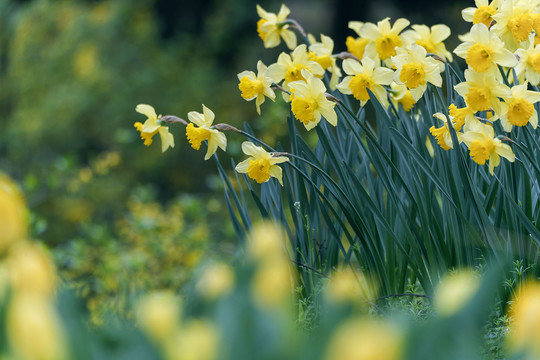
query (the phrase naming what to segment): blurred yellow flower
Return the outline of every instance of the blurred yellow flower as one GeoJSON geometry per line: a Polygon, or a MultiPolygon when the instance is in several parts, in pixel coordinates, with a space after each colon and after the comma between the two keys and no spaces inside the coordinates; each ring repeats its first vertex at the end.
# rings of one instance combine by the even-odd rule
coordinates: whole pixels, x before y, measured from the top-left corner
{"type": "Polygon", "coordinates": [[[216,152],[218,147],[225,151],[227,146],[227,140],[225,135],[221,132],[211,127],[215,118],[215,114],[203,104],[203,114],[194,111],[188,112],[188,118],[192,123],[188,124],[186,128],[186,136],[193,149],[198,150],[200,148],[202,141],[207,140],[208,142],[208,148],[204,159],[207,160],[216,152]],[[199,126],[195,128],[194,124],[199,126]]]}
{"type": "Polygon", "coordinates": [[[288,84],[291,91],[291,108],[294,115],[298,120],[302,122],[307,130],[310,130],[318,124],[323,116],[332,126],[337,126],[337,115],[334,109],[336,103],[327,99],[326,94],[326,88],[322,81],[314,76],[308,71],[304,69],[302,74],[306,81],[295,81],[288,84]]]}
{"type": "Polygon", "coordinates": [[[178,328],[181,314],[180,301],[176,296],[169,292],[154,292],[142,298],[137,305],[136,316],[136,320],[141,329],[147,333],[151,338],[158,342],[163,342],[175,332],[178,328]]]}
{"type": "Polygon", "coordinates": [[[141,137],[144,141],[144,145],[148,146],[152,144],[152,137],[159,132],[162,144],[162,152],[166,151],[170,147],[174,147],[174,138],[167,127],[161,125],[159,119],[161,116],[158,117],[153,107],[149,105],[144,104],[140,104],[136,106],[136,111],[148,117],[144,124],[137,122],[133,126],[141,133],[141,137]]]}
{"type": "Polygon", "coordinates": [[[464,270],[466,269],[451,273],[444,276],[436,290],[433,300],[433,306],[438,313],[444,316],[450,316],[456,313],[465,306],[467,302],[471,300],[480,286],[480,279],[470,270],[464,270]]]}
{"type": "Polygon", "coordinates": [[[275,157],[266,151],[261,147],[255,145],[248,141],[242,142],[242,149],[245,154],[251,157],[241,162],[236,165],[236,171],[240,173],[247,173],[249,177],[259,183],[263,183],[267,181],[272,177],[276,178],[283,187],[282,174],[282,169],[277,164],[289,161],[288,157],[280,156],[275,157]]]}
{"type": "Polygon", "coordinates": [[[22,195],[13,181],[1,173],[0,174],[0,256],[12,243],[23,240],[28,236],[28,223],[26,206],[22,195]]]}
{"type": "Polygon", "coordinates": [[[6,261],[7,269],[10,277],[12,289],[16,293],[24,293],[35,296],[50,297],[55,293],[57,280],[55,267],[53,262],[49,255],[38,245],[30,242],[21,242],[12,248],[6,261]]]}
{"type": "Polygon", "coordinates": [[[324,360],[397,360],[402,358],[404,353],[404,336],[401,330],[394,325],[386,322],[369,319],[351,319],[340,325],[331,337],[324,356],[324,360]]]}
{"type": "Polygon", "coordinates": [[[267,67],[259,60],[257,64],[258,75],[251,71],[244,71],[238,74],[237,76],[240,81],[238,86],[241,92],[241,97],[248,101],[256,99],[256,106],[258,114],[260,115],[260,106],[265,100],[265,96],[269,98],[273,101],[275,100],[275,94],[271,87],[273,81],[271,77],[267,76],[267,67]]]}
{"type": "Polygon", "coordinates": [[[280,38],[283,38],[288,48],[292,50],[296,47],[297,41],[295,33],[289,29],[290,24],[284,24],[287,20],[287,16],[289,15],[290,11],[286,5],[282,4],[280,10],[277,15],[266,11],[259,5],[257,5],[257,13],[261,18],[257,24],[257,30],[260,37],[263,40],[265,48],[272,48],[278,46],[281,42],[280,38]]]}
{"type": "Polygon", "coordinates": [[[540,283],[537,281],[528,281],[523,287],[515,296],[510,307],[509,314],[511,321],[510,329],[506,338],[507,343],[511,350],[518,351],[524,351],[533,358],[536,359],[540,356],[540,283]]]}
{"type": "Polygon", "coordinates": [[[332,272],[329,278],[325,291],[325,296],[331,301],[337,303],[365,303],[370,302],[376,298],[377,294],[377,286],[362,273],[359,271],[355,271],[350,267],[346,267],[332,272]]]}
{"type": "Polygon", "coordinates": [[[208,300],[214,300],[227,294],[232,290],[235,280],[234,270],[228,265],[224,263],[214,263],[205,267],[197,282],[196,287],[198,293],[208,300]]]}
{"type": "Polygon", "coordinates": [[[215,326],[210,322],[203,320],[191,320],[185,324],[169,338],[165,345],[165,358],[168,360],[213,360],[218,358],[218,354],[220,338],[219,333],[215,326]]]}
{"type": "Polygon", "coordinates": [[[47,298],[30,294],[17,294],[11,299],[7,314],[7,333],[11,350],[16,359],[27,360],[61,360],[68,359],[65,334],[58,314],[52,301],[47,298]]]}

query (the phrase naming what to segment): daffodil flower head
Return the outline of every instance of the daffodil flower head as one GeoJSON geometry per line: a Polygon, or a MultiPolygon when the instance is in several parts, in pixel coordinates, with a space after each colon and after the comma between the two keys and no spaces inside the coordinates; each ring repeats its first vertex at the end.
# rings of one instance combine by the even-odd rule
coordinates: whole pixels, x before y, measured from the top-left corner
{"type": "Polygon", "coordinates": [[[520,43],[527,40],[533,29],[534,21],[531,14],[537,5],[535,1],[505,0],[500,5],[496,13],[492,17],[495,23],[492,27],[492,29],[500,38],[505,45],[507,49],[513,52],[518,48],[520,43]]]}
{"type": "Polygon", "coordinates": [[[272,177],[276,178],[283,187],[282,174],[282,169],[277,164],[289,161],[289,158],[282,156],[273,156],[261,147],[254,145],[252,142],[246,141],[242,143],[242,149],[245,154],[251,157],[239,163],[235,168],[238,173],[247,173],[247,175],[258,183],[263,183],[268,181],[272,177]]]}
{"type": "Polygon", "coordinates": [[[360,35],[362,38],[366,38],[370,40],[369,46],[374,46],[379,58],[382,60],[390,59],[389,58],[396,55],[396,48],[400,47],[404,45],[402,36],[400,36],[401,31],[410,24],[409,20],[403,18],[397,19],[393,26],[390,25],[390,18],[388,17],[380,21],[376,25],[372,23],[365,23],[360,29],[360,35]]]}
{"type": "Polygon", "coordinates": [[[347,75],[337,87],[340,92],[344,94],[352,94],[355,98],[361,102],[361,106],[364,106],[370,98],[368,89],[376,96],[378,101],[385,107],[389,106],[385,88],[381,85],[390,85],[394,76],[394,72],[390,69],[382,67],[377,67],[372,59],[366,57],[362,60],[362,64],[353,59],[347,59],[343,61],[343,69],[347,75]]]}
{"type": "Polygon", "coordinates": [[[321,34],[321,42],[317,42],[313,36],[311,40],[312,45],[309,46],[309,59],[319,63],[324,70],[328,69],[332,74],[330,82],[330,89],[335,90],[340,77],[341,77],[341,71],[338,65],[337,67],[336,59],[332,55],[334,47],[334,41],[329,37],[321,34]]]}
{"type": "Polygon", "coordinates": [[[267,74],[276,84],[284,80],[283,85],[284,88],[288,89],[288,83],[293,81],[304,80],[306,79],[302,76],[302,70],[306,69],[313,74],[320,77],[324,76],[324,70],[319,63],[309,59],[309,55],[305,43],[297,47],[291,54],[281,53],[278,58],[277,62],[269,66],[267,74]]]}
{"type": "Polygon", "coordinates": [[[517,49],[516,55],[519,59],[518,63],[514,68],[518,76],[525,74],[525,79],[533,85],[538,85],[540,82],[540,46],[535,43],[535,34],[530,34],[528,42],[528,46],[517,49]]]}
{"type": "Polygon", "coordinates": [[[493,16],[497,13],[498,4],[499,0],[494,0],[490,2],[487,0],[475,0],[476,7],[469,7],[462,10],[462,16],[465,21],[470,22],[477,24],[481,23],[488,27],[489,27],[493,20],[493,16]]]}
{"type": "Polygon", "coordinates": [[[510,132],[513,126],[522,127],[530,123],[535,130],[538,124],[538,115],[533,104],[540,101],[540,94],[539,92],[527,90],[527,83],[511,87],[511,96],[504,98],[504,102],[501,105],[501,123],[505,131],[510,132]]]}
{"type": "Polygon", "coordinates": [[[509,145],[505,144],[499,139],[494,137],[494,131],[491,125],[484,124],[478,121],[471,123],[466,132],[461,136],[461,140],[468,146],[471,158],[479,165],[483,165],[489,160],[489,170],[492,175],[494,168],[500,164],[500,156],[504,157],[512,163],[515,159],[515,155],[509,145]]]}
{"type": "Polygon", "coordinates": [[[440,74],[441,69],[437,61],[431,57],[426,57],[427,53],[424,47],[412,43],[409,47],[397,49],[396,56],[392,56],[392,62],[397,70],[395,74],[395,82],[404,84],[411,90],[411,94],[415,101],[418,101],[422,96],[427,88],[427,82],[431,83],[436,86],[442,87],[442,78],[440,74]]]}
{"type": "Polygon", "coordinates": [[[391,82],[390,86],[392,90],[389,92],[392,99],[397,108],[398,104],[402,105],[404,110],[408,112],[412,109],[413,105],[416,104],[416,100],[412,96],[410,90],[403,84],[398,84],[395,82],[391,82]]]}
{"type": "Polygon", "coordinates": [[[435,54],[449,61],[452,61],[452,55],[446,48],[444,41],[450,36],[451,32],[449,27],[445,25],[439,24],[431,27],[431,28],[425,25],[412,25],[413,30],[408,30],[403,32],[403,36],[408,39],[410,43],[415,43],[423,47],[427,53],[435,54]]]}
{"type": "MultiPolygon", "coordinates": [[[[441,113],[437,113],[432,116],[438,119],[443,121],[443,125],[437,129],[434,125],[429,129],[431,134],[436,139],[439,146],[446,151],[453,148],[453,143],[449,129],[447,119],[445,115],[441,113]]],[[[458,141],[461,134],[457,133],[458,141]]]]}
{"type": "Polygon", "coordinates": [[[303,75],[306,81],[297,81],[289,83],[291,91],[291,108],[295,117],[303,123],[307,130],[314,128],[320,121],[322,116],[333,126],[337,126],[337,116],[334,109],[335,103],[327,99],[326,94],[326,89],[322,81],[314,76],[306,70],[303,70],[303,75]]]}
{"type": "Polygon", "coordinates": [[[216,129],[212,128],[212,125],[215,118],[215,114],[203,104],[203,113],[192,111],[188,113],[188,119],[192,122],[186,126],[186,136],[193,149],[199,150],[202,142],[206,140],[208,141],[208,148],[204,159],[207,160],[216,152],[218,147],[225,151],[227,146],[227,140],[225,135],[216,129]]]}
{"type": "Polygon", "coordinates": [[[475,112],[470,109],[471,108],[466,107],[462,108],[457,108],[456,104],[450,104],[449,109],[448,107],[450,117],[452,120],[454,127],[456,131],[460,131],[463,127],[472,122],[477,121],[474,117],[475,112]]]}
{"type": "Polygon", "coordinates": [[[287,17],[291,11],[283,3],[278,14],[267,12],[259,5],[257,5],[257,13],[261,18],[257,24],[257,30],[260,37],[263,40],[265,48],[272,48],[278,46],[283,38],[288,48],[292,50],[296,47],[297,41],[295,33],[289,29],[289,24],[283,24],[287,21],[287,17]]]}
{"type": "Polygon", "coordinates": [[[133,126],[141,133],[141,137],[144,141],[144,145],[148,146],[152,144],[153,140],[152,141],[153,136],[159,133],[162,144],[162,152],[166,151],[170,147],[174,147],[174,137],[169,131],[168,127],[162,126],[160,121],[161,115],[159,117],[156,113],[155,110],[152,106],[144,104],[140,104],[136,106],[136,111],[148,117],[144,124],[137,122],[133,126]]]}
{"type": "Polygon", "coordinates": [[[465,81],[454,86],[456,92],[464,98],[467,105],[472,111],[487,111],[492,109],[497,117],[500,113],[500,102],[499,97],[508,97],[510,94],[510,88],[502,83],[500,75],[491,73],[479,73],[467,68],[465,71],[465,81]]]}
{"type": "Polygon", "coordinates": [[[243,71],[237,75],[240,82],[238,86],[241,92],[241,97],[248,101],[256,99],[256,106],[258,114],[260,115],[260,106],[265,100],[265,96],[269,98],[273,101],[275,100],[275,94],[271,87],[273,82],[272,78],[267,75],[267,67],[259,60],[257,64],[258,75],[251,71],[243,71]]]}
{"type": "Polygon", "coordinates": [[[488,29],[483,23],[473,25],[470,33],[465,37],[466,41],[459,45],[454,51],[455,54],[462,58],[466,59],[467,64],[474,70],[478,72],[485,72],[489,71],[498,72],[497,65],[508,67],[513,67],[517,64],[517,60],[513,54],[505,48],[503,43],[496,34],[488,29]]]}

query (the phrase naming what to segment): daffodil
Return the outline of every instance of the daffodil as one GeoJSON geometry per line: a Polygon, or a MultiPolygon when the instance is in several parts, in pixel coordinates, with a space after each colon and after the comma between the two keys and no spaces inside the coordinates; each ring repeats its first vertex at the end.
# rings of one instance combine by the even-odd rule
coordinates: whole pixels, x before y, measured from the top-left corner
{"type": "Polygon", "coordinates": [[[493,109],[496,115],[500,114],[500,102],[499,97],[506,97],[510,95],[510,88],[502,83],[500,76],[487,73],[479,73],[467,68],[465,71],[465,77],[466,81],[458,84],[454,87],[457,93],[462,96],[465,100],[468,108],[475,112],[480,111],[485,111],[493,109]]]}
{"type": "MultiPolygon", "coordinates": [[[[437,113],[432,116],[438,119],[443,121],[443,125],[437,129],[434,125],[429,129],[431,134],[437,141],[440,147],[446,151],[453,148],[453,143],[450,132],[447,117],[441,113],[437,113]]],[[[457,133],[459,139],[460,135],[461,134],[457,133]]]]}
{"type": "Polygon", "coordinates": [[[360,32],[361,37],[371,40],[369,46],[374,46],[379,58],[382,60],[386,60],[396,55],[396,48],[401,47],[404,40],[402,36],[400,36],[401,31],[410,24],[409,20],[403,18],[397,19],[393,26],[390,25],[390,19],[388,17],[380,21],[376,25],[372,23],[366,23],[361,27],[360,32]]]}
{"type": "Polygon", "coordinates": [[[361,28],[366,24],[359,21],[351,21],[348,23],[348,27],[356,32],[358,36],[357,38],[350,36],[347,37],[346,40],[347,51],[359,59],[361,59],[367,56],[373,59],[377,59],[377,53],[374,46],[366,47],[371,42],[369,38],[364,38],[360,35],[361,33],[361,28]]]}
{"type": "Polygon", "coordinates": [[[337,89],[344,94],[352,94],[356,99],[360,101],[363,107],[370,98],[368,89],[375,94],[378,100],[384,107],[388,106],[386,91],[382,85],[390,85],[394,76],[394,72],[387,68],[376,66],[374,61],[367,57],[362,60],[362,64],[352,59],[347,59],[343,61],[343,69],[347,75],[340,84],[338,84],[337,89]]]}
{"type": "Polygon", "coordinates": [[[470,125],[468,130],[461,136],[461,140],[468,146],[471,158],[478,164],[483,165],[489,160],[489,172],[493,175],[494,168],[500,164],[500,157],[502,156],[511,162],[515,161],[515,155],[509,145],[505,144],[499,139],[494,137],[494,130],[492,126],[484,124],[480,122],[475,122],[470,125]]]}
{"type": "Polygon", "coordinates": [[[428,82],[438,87],[442,87],[442,78],[440,74],[441,69],[437,60],[430,57],[426,57],[426,49],[416,44],[411,44],[408,48],[398,48],[396,56],[392,56],[392,64],[396,67],[395,80],[398,83],[405,84],[410,91],[413,98],[416,102],[422,97],[427,87],[428,82]]]}
{"type": "Polygon", "coordinates": [[[487,0],[475,0],[476,7],[469,7],[462,10],[462,16],[465,21],[470,22],[477,24],[481,23],[488,27],[489,27],[493,20],[493,15],[495,15],[497,11],[498,5],[499,0],[494,0],[490,2],[487,0]]]}
{"type": "Polygon", "coordinates": [[[307,130],[310,130],[318,124],[323,116],[332,126],[337,126],[337,116],[334,109],[335,103],[327,99],[325,92],[326,89],[322,81],[314,76],[306,70],[303,70],[303,75],[306,81],[297,81],[289,83],[289,87],[291,90],[291,108],[295,117],[302,122],[307,130]]]}
{"type": "Polygon", "coordinates": [[[395,104],[401,104],[404,110],[408,112],[411,110],[416,101],[412,96],[410,91],[405,85],[401,84],[397,84],[396,82],[392,82],[390,86],[392,90],[389,92],[394,103],[395,104]]]}
{"type": "Polygon", "coordinates": [[[421,46],[429,53],[435,54],[449,61],[452,61],[452,55],[446,48],[444,41],[450,36],[451,32],[448,26],[439,24],[431,27],[431,28],[425,25],[413,25],[411,26],[413,30],[408,30],[403,33],[403,36],[409,38],[410,42],[421,46]]]}
{"type": "Polygon", "coordinates": [[[261,18],[257,24],[257,30],[260,37],[263,40],[265,48],[272,48],[278,46],[283,38],[288,48],[292,50],[296,47],[297,41],[295,33],[289,29],[289,24],[285,24],[290,11],[288,7],[282,4],[278,14],[267,12],[261,6],[257,5],[257,13],[261,18]]]}
{"type": "Polygon", "coordinates": [[[332,55],[334,48],[334,41],[329,37],[321,34],[321,42],[317,42],[312,40],[312,45],[309,46],[309,58],[314,61],[318,63],[325,70],[329,70],[332,75],[330,81],[330,89],[335,90],[340,77],[341,77],[341,69],[337,66],[336,59],[332,55]]]}
{"type": "Polygon", "coordinates": [[[207,160],[216,152],[218,147],[225,151],[227,146],[227,140],[224,134],[217,130],[212,128],[212,125],[215,118],[215,114],[203,104],[203,113],[193,111],[188,113],[188,119],[192,122],[186,126],[186,136],[193,149],[198,150],[204,140],[208,140],[208,148],[204,159],[207,160]]]}
{"type": "Polygon", "coordinates": [[[470,33],[465,37],[467,41],[460,44],[453,52],[460,57],[465,59],[468,65],[477,72],[498,71],[497,65],[508,67],[513,67],[517,64],[517,60],[513,54],[505,48],[503,43],[496,34],[492,32],[483,24],[475,24],[472,28],[470,33]]]}
{"type": "Polygon", "coordinates": [[[267,75],[267,67],[259,60],[257,64],[257,69],[258,73],[257,75],[252,71],[243,71],[237,75],[240,82],[238,86],[241,92],[241,95],[245,100],[250,101],[256,98],[256,106],[258,114],[260,115],[260,106],[265,100],[265,96],[269,98],[273,101],[275,100],[275,94],[271,87],[273,82],[272,78],[267,75]]]}
{"type": "Polygon", "coordinates": [[[501,105],[501,123],[505,131],[510,132],[513,126],[524,126],[530,123],[535,130],[538,124],[538,115],[533,104],[540,101],[540,94],[539,92],[527,90],[527,83],[523,84],[514,86],[511,89],[511,96],[503,98],[504,102],[501,105]]]}
{"type": "Polygon", "coordinates": [[[160,121],[161,115],[159,117],[156,113],[155,110],[152,106],[144,104],[140,104],[136,106],[136,111],[148,117],[144,124],[137,122],[133,126],[141,133],[141,137],[144,141],[144,145],[149,146],[153,143],[152,137],[159,132],[162,144],[162,152],[166,151],[170,147],[174,147],[174,137],[169,131],[168,127],[162,126],[160,121]]]}
{"type": "Polygon", "coordinates": [[[516,55],[519,59],[518,63],[515,67],[516,74],[520,76],[524,74],[527,81],[534,85],[538,85],[540,82],[540,45],[535,45],[535,35],[531,34],[529,37],[529,43],[527,47],[521,48],[516,51],[516,55]]]}
{"type": "Polygon", "coordinates": [[[497,11],[492,17],[495,23],[492,27],[492,29],[500,38],[508,50],[514,51],[518,48],[520,43],[527,40],[529,35],[533,30],[534,21],[532,15],[532,10],[536,8],[537,4],[536,1],[510,0],[505,0],[499,5],[501,5],[497,11]]]}
{"type": "Polygon", "coordinates": [[[469,123],[473,122],[478,121],[474,116],[475,112],[467,107],[461,108],[457,108],[456,104],[451,104],[448,109],[450,118],[452,119],[453,125],[456,131],[460,131],[465,125],[465,129],[469,123]]]}
{"type": "Polygon", "coordinates": [[[291,54],[281,53],[278,58],[277,62],[269,66],[268,69],[267,75],[273,79],[275,83],[279,83],[282,80],[284,80],[283,87],[287,89],[287,84],[293,81],[304,80],[306,79],[302,76],[302,69],[306,69],[314,75],[322,77],[324,74],[324,70],[318,62],[309,59],[309,55],[305,43],[297,47],[291,54]]]}
{"type": "Polygon", "coordinates": [[[247,141],[242,143],[242,149],[245,154],[251,157],[239,163],[235,168],[238,173],[247,173],[247,175],[258,183],[263,183],[268,181],[271,177],[275,177],[283,187],[282,174],[282,169],[275,164],[283,163],[290,160],[284,156],[273,156],[261,147],[257,146],[250,142],[247,141]]]}

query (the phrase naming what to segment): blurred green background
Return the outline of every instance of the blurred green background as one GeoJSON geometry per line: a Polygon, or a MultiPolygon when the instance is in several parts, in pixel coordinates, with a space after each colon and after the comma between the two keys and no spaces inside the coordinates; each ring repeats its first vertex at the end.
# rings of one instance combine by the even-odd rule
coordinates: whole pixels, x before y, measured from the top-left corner
{"type": "MultiPolygon", "coordinates": [[[[133,127],[133,122],[145,120],[133,110],[138,103],[152,104],[159,114],[173,114],[185,118],[189,111],[201,111],[203,103],[216,112],[216,120],[240,127],[247,121],[265,141],[272,144],[286,135],[285,119],[288,113],[287,104],[263,104],[262,117],[257,116],[254,104],[245,102],[239,95],[236,74],[244,70],[254,70],[258,58],[269,66],[286,47],[265,50],[256,32],[256,2],[247,0],[224,1],[216,0],[184,1],[159,0],[61,1],[39,0],[18,1],[0,0],[0,169],[18,180],[27,196],[32,213],[33,236],[41,239],[53,249],[64,278],[73,280],[82,293],[112,309],[123,308],[114,298],[114,294],[145,288],[180,287],[202,255],[212,251],[216,256],[233,253],[235,241],[220,189],[220,182],[212,162],[203,162],[204,153],[190,149],[181,126],[170,128],[176,139],[176,148],[161,153],[159,143],[146,148],[133,127]],[[135,278],[140,279],[135,286],[125,285],[135,278]]],[[[325,33],[335,38],[335,52],[345,50],[345,37],[354,33],[346,27],[349,20],[377,21],[385,17],[408,17],[412,23],[448,24],[454,33],[447,46],[452,50],[457,42],[456,34],[466,32],[467,25],[461,18],[461,9],[474,3],[458,1],[354,1],[305,0],[287,2],[292,16],[313,34],[325,33]]],[[[229,155],[239,160],[241,139],[230,135],[228,155],[218,153],[227,165],[229,155]]],[[[261,1],[267,11],[278,12],[281,1],[261,1]]]]}

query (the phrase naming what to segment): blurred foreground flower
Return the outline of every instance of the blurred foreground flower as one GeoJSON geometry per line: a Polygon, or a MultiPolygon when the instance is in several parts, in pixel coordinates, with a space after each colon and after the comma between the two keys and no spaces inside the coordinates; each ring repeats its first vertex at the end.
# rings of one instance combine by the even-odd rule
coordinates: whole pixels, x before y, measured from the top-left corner
{"type": "Polygon", "coordinates": [[[147,116],[147,119],[143,125],[141,122],[135,122],[134,127],[140,132],[141,136],[144,141],[144,145],[149,146],[153,143],[152,137],[159,132],[161,138],[162,146],[162,152],[166,151],[170,147],[174,147],[174,137],[169,131],[168,127],[162,126],[159,120],[162,116],[157,116],[155,110],[152,106],[144,104],[140,104],[136,106],[136,111],[142,114],[147,116]]]}
{"type": "Polygon", "coordinates": [[[288,157],[280,156],[275,157],[270,153],[269,153],[259,146],[257,146],[250,142],[246,141],[242,143],[242,149],[245,154],[250,156],[250,158],[241,162],[236,165],[236,171],[240,173],[247,173],[249,177],[259,183],[263,183],[267,181],[272,177],[276,178],[283,187],[282,174],[282,169],[277,164],[289,161],[288,157]]]}
{"type": "Polygon", "coordinates": [[[214,263],[204,268],[204,269],[196,284],[196,288],[199,294],[206,299],[213,300],[225,295],[231,291],[235,282],[235,277],[233,269],[228,265],[224,263],[214,263]]]}
{"type": "Polygon", "coordinates": [[[142,298],[139,302],[137,308],[137,320],[141,328],[155,341],[162,343],[177,330],[180,319],[180,301],[171,292],[154,292],[142,298]]]}
{"type": "Polygon", "coordinates": [[[480,279],[470,270],[460,270],[458,272],[447,274],[441,281],[435,292],[433,303],[435,310],[440,314],[444,316],[451,316],[460,310],[475,294],[480,284],[480,279]]]}
{"type": "Polygon", "coordinates": [[[0,254],[4,252],[12,243],[25,239],[28,233],[27,230],[28,223],[27,216],[27,210],[22,196],[13,182],[6,176],[0,173],[0,254]]]}
{"type": "Polygon", "coordinates": [[[509,314],[511,318],[511,323],[510,330],[507,337],[507,343],[511,350],[519,352],[524,352],[532,356],[530,358],[538,359],[540,356],[540,284],[536,281],[530,281],[517,293],[510,308],[509,314]]]}

